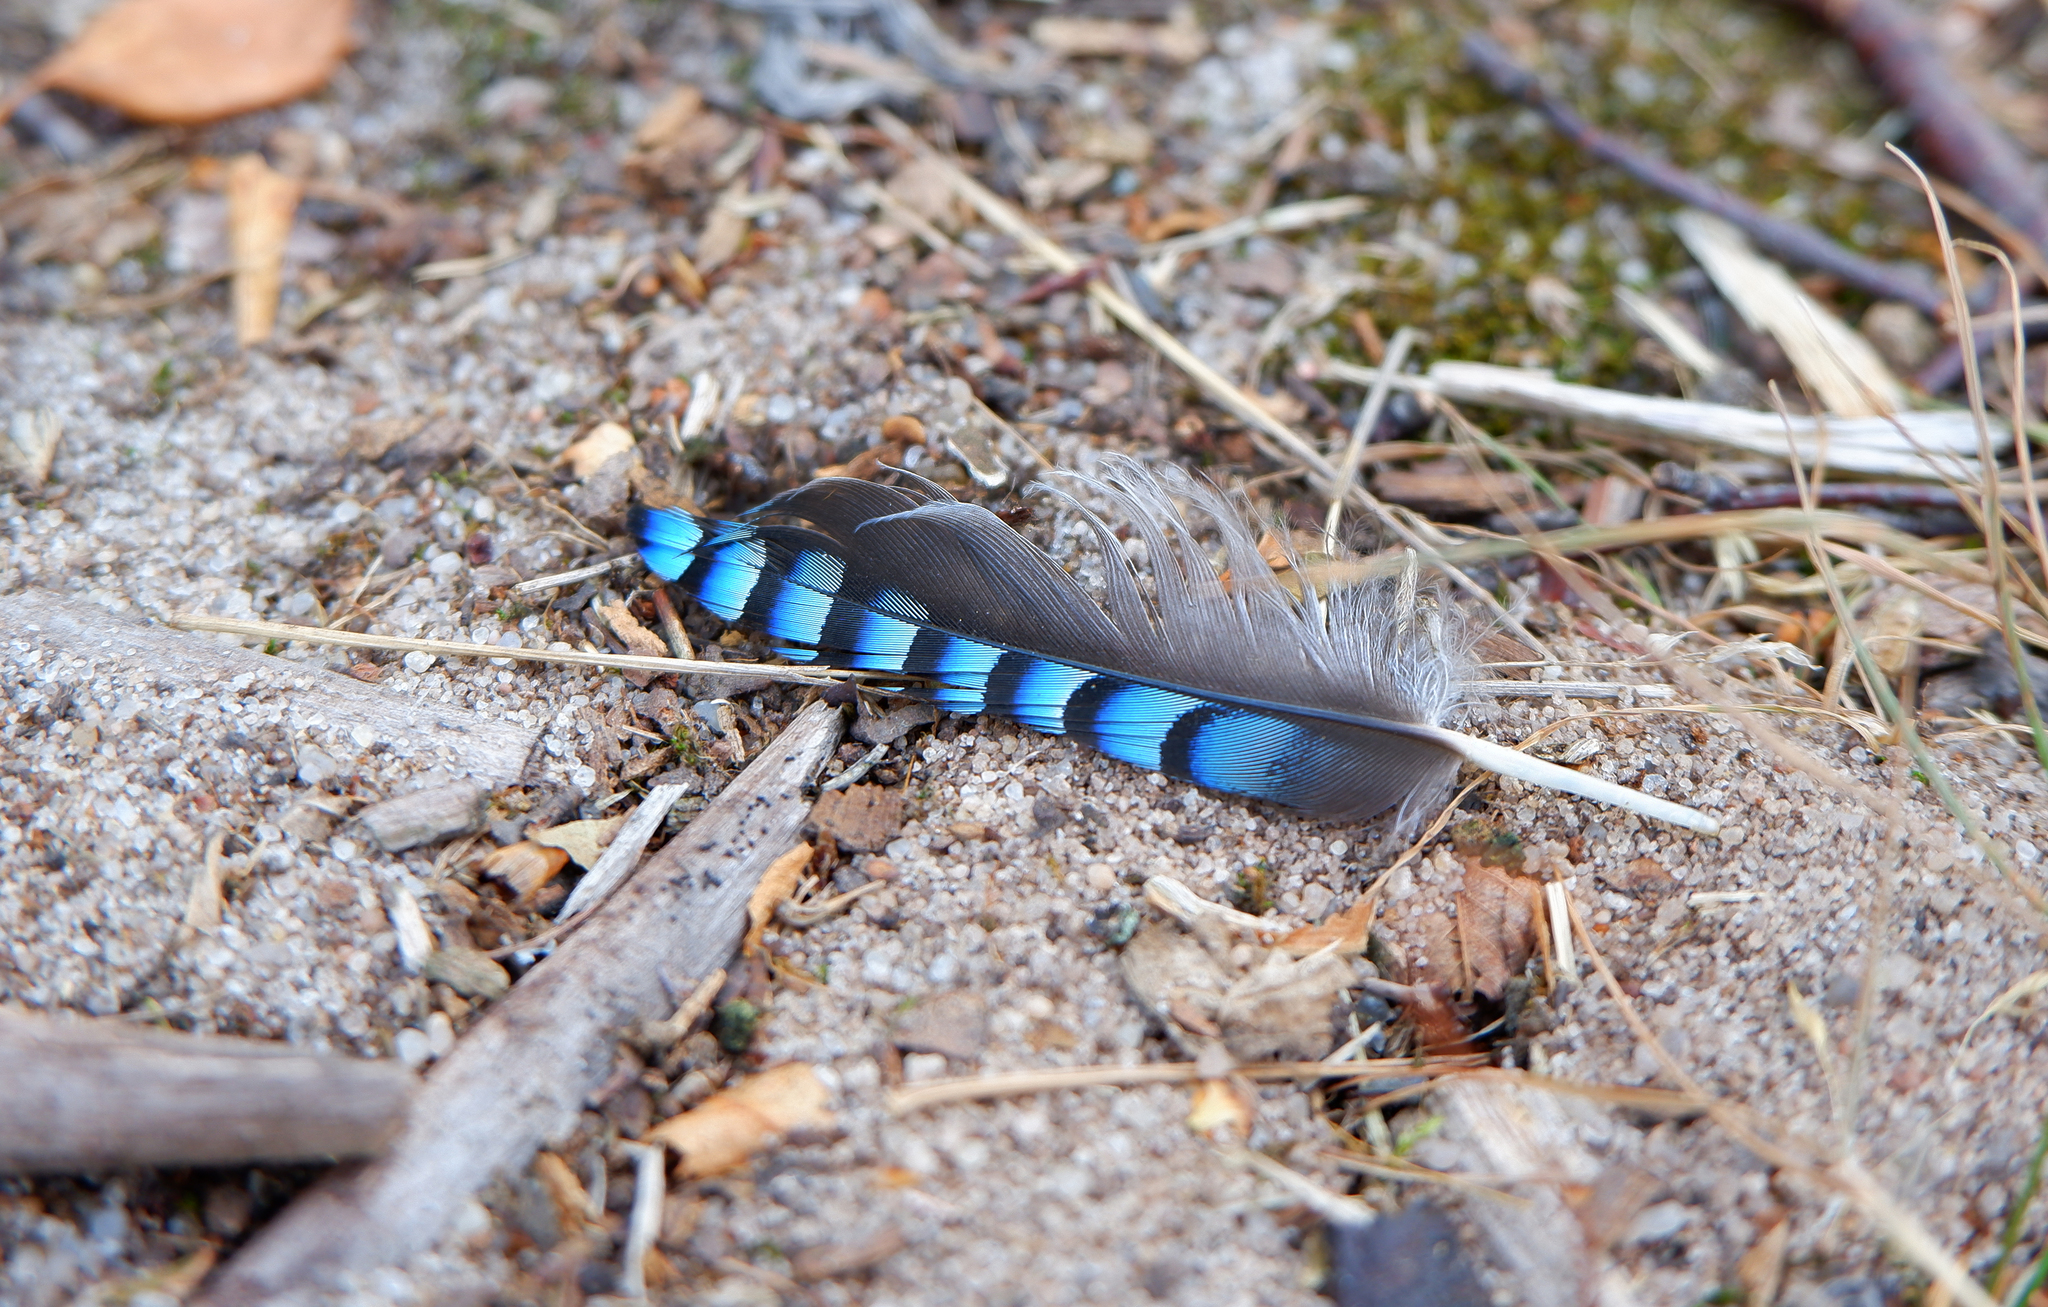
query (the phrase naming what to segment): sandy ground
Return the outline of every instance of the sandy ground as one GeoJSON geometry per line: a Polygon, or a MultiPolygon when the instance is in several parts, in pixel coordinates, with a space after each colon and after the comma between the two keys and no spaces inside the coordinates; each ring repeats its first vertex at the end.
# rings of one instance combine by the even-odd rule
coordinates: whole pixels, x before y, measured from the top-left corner
{"type": "MultiPolygon", "coordinates": [[[[838,1133],[772,1151],[749,1170],[674,1194],[663,1249],[680,1277],[658,1294],[698,1303],[1309,1303],[1318,1297],[1303,1208],[1188,1129],[1185,1088],[1088,1089],[890,1116],[882,1093],[907,1077],[1172,1060],[1091,921],[1162,875],[1218,901],[1262,862],[1276,912],[1308,922],[1342,909],[1403,846],[1383,828],[1319,824],[1191,789],[991,719],[916,733],[884,762],[908,798],[906,825],[840,872],[847,887],[884,872],[889,886],[840,919],[773,939],[785,967],[825,979],[774,985],[752,1059],[813,1063],[833,1086],[838,1133]],[[867,1270],[795,1291],[781,1278],[793,1253],[890,1231],[906,1246],[867,1270]],[[904,1013],[962,994],[974,1016],[944,1054],[898,1054],[904,1013]]],[[[787,447],[863,448],[889,412],[957,422],[943,376],[924,362],[874,374],[861,292],[903,273],[857,239],[863,217],[803,194],[778,216],[775,244],[695,310],[659,306],[627,336],[619,314],[583,312],[608,276],[663,236],[662,220],[633,207],[490,274],[427,291],[404,287],[324,335],[318,357],[232,347],[223,301],[201,297],[146,318],[66,318],[61,285],[17,285],[0,329],[5,406],[53,409],[65,429],[49,491],[1,497],[0,614],[37,589],[140,623],[189,612],[307,620],[323,602],[309,580],[346,578],[383,550],[375,631],[544,645],[551,634],[487,598],[492,584],[561,567],[591,547],[528,491],[610,388],[712,369],[770,405],[787,447]],[[363,422],[429,415],[457,421],[476,441],[459,477],[380,472],[347,450],[363,422]]],[[[1651,714],[1581,721],[1552,738],[1595,741],[1594,769],[1720,815],[1724,836],[1703,840],[1509,782],[1481,789],[1467,807],[1519,839],[1527,872],[1568,882],[1659,1041],[1693,1076],[1824,1155],[1847,1145],[1943,1245],[1987,1266],[2048,1104],[2048,1056],[2038,1009],[1971,1021],[2040,962],[2040,922],[1980,864],[1924,787],[1843,727],[1807,721],[1784,727],[1830,765],[1905,804],[1911,836],[1896,869],[1877,816],[1774,760],[1725,718],[1651,714]],[[1847,1080],[1864,978],[1877,984],[1861,1082],[1847,1080]],[[1827,1062],[1792,1018],[1795,985],[1826,1022],[1827,1062]]],[[[382,1057],[468,1011],[402,967],[385,904],[411,894],[444,938],[466,929],[446,845],[390,856],[310,801],[335,793],[378,798],[476,770],[475,759],[302,708],[292,678],[362,658],[287,646],[258,671],[222,673],[140,662],[39,630],[16,614],[0,621],[8,715],[0,746],[0,1000],[44,1011],[126,1017],[382,1057]],[[196,939],[179,929],[209,834],[225,832],[233,873],[222,927],[196,939]]],[[[1690,1303],[1738,1282],[1737,1262],[1784,1221],[1787,1303],[1896,1300],[1924,1281],[1831,1193],[1760,1161],[1715,1124],[1579,1103],[1563,1111],[1562,1150],[1523,1191],[1563,1196],[1593,1245],[1582,1263],[1603,1302],[1690,1303]]],[[[230,1248],[309,1175],[277,1170],[0,1181],[0,1301],[170,1301],[148,1274],[208,1243],[230,1248]]],[[[538,741],[531,784],[597,786],[591,743],[635,708],[620,676],[415,659],[383,661],[378,692],[492,720],[538,741]]],[[[435,1255],[354,1286],[349,1302],[538,1301],[564,1290],[555,1229],[533,1178],[511,1177],[435,1255]]],[[[448,127],[458,110],[407,75],[452,64],[448,48],[421,34],[366,51],[337,95],[269,118],[344,131],[366,159],[448,127]]],[[[1550,1075],[1610,1087],[1669,1084],[1589,972],[1556,994],[1513,1055],[1550,1075]]],[[[2048,824],[2040,767],[2008,738],[1980,734],[1936,746],[1953,779],[2038,884],[2048,824]]],[[[1250,26],[1179,94],[1208,99],[1217,124],[1292,93],[1302,33],[1250,26]]],[[[1357,1185],[1321,1156],[1336,1138],[1319,1096],[1272,1085],[1260,1090],[1249,1145],[1340,1191],[1357,1185]]],[[[1459,857],[1441,843],[1388,882],[1381,932],[1422,958],[1462,876],[1459,857]]],[[[1469,1111],[1427,1097],[1391,1116],[1395,1131],[1440,1119],[1410,1156],[1442,1169],[1494,1176],[1502,1160],[1469,1111]]],[[[1470,1248],[1506,1301],[1584,1300],[1517,1269],[1473,1198],[1470,1248]]],[[[635,1089],[561,1146],[577,1173],[664,1105],[635,1089]]],[[[1509,742],[1587,705],[1528,698],[1477,711],[1473,729],[1509,742]]],[[[1522,615],[1564,655],[1613,664],[1613,651],[1562,631],[1575,619],[1533,604],[1522,615]]],[[[1205,349],[1241,351],[1257,326],[1227,318],[1241,301],[1215,287],[1205,349]]],[[[1085,471],[1105,440],[1053,423],[1042,452],[1085,471]]],[[[766,731],[798,701],[768,688],[736,697],[766,731]]],[[[575,1294],[606,1294],[615,1266],[600,1254],[568,1275],[575,1294]]],[[[1389,1210],[1412,1190],[1374,1181],[1366,1201],[1389,1210]]],[[[613,1211],[630,1197],[629,1171],[612,1171],[613,1211]]]]}

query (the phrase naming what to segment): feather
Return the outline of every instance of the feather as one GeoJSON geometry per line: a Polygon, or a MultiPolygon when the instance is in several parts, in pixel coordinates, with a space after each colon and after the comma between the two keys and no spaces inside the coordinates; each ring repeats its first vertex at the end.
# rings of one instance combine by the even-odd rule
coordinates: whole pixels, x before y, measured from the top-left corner
{"type": "Polygon", "coordinates": [[[1094,537],[1101,557],[1101,599],[990,512],[916,479],[901,487],[825,477],[774,498],[734,522],[635,505],[628,525],[649,568],[725,620],[768,635],[775,652],[795,662],[891,672],[927,680],[933,701],[954,711],[997,713],[1177,779],[1330,817],[1364,818],[1440,790],[1463,760],[1612,802],[1614,792],[1635,796],[1639,809],[1702,830],[1711,818],[1444,728],[1443,721],[1465,699],[1477,631],[1443,598],[1408,577],[1370,581],[1321,596],[1289,590],[1262,555],[1241,504],[1174,468],[1157,471],[1111,456],[1095,480],[1065,474],[1057,493],[1094,537]],[[1127,523],[1149,566],[1140,573],[1105,520],[1081,504],[1081,495],[1102,499],[1127,523]]]}

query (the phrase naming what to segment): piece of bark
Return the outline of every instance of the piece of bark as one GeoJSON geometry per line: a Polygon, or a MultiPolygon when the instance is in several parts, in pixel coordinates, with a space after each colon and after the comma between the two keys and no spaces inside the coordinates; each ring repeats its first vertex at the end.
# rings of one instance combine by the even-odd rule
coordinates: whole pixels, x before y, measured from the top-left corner
{"type": "Polygon", "coordinates": [[[809,809],[801,793],[841,736],[838,711],[822,703],[806,708],[686,830],[649,859],[556,953],[534,969],[469,1032],[428,1078],[401,1134],[385,1157],[358,1172],[329,1179],[302,1196],[237,1254],[200,1301],[207,1307],[286,1302],[308,1294],[335,1274],[398,1263],[434,1245],[471,1196],[496,1179],[524,1168],[546,1140],[562,1136],[612,1071],[612,1044],[618,1032],[669,1014],[679,992],[727,961],[739,941],[752,888],[765,868],[795,842],[809,809]]]}
{"type": "Polygon", "coordinates": [[[165,695],[188,686],[219,694],[232,678],[251,672],[256,680],[241,696],[247,702],[275,695],[289,698],[293,722],[320,721],[333,728],[364,726],[396,756],[500,785],[520,776],[538,732],[447,705],[424,702],[320,668],[256,653],[208,637],[145,625],[86,601],[32,589],[0,600],[0,639],[13,657],[21,643],[147,674],[165,695]]]}
{"type": "Polygon", "coordinates": [[[365,807],[356,816],[384,851],[397,852],[476,831],[482,827],[488,790],[468,780],[414,791],[365,807]]]}
{"type": "Polygon", "coordinates": [[[0,1011],[0,1173],[68,1174],[147,1165],[217,1165],[352,1158],[373,1154],[395,1133],[415,1081],[399,1064],[323,1055],[265,1041],[142,1030],[118,1022],[62,1021],[16,1011],[0,1011]]]}

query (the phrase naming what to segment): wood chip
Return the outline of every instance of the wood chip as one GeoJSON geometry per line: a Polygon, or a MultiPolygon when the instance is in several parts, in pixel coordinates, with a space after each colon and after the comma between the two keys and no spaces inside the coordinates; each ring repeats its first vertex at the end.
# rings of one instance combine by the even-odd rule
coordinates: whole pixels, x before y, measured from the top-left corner
{"type": "Polygon", "coordinates": [[[1209,52],[1210,42],[1189,4],[1175,5],[1166,24],[1147,23],[1107,18],[1053,16],[1039,19],[1029,28],[1032,41],[1062,57],[1138,57],[1181,66],[1196,62],[1209,52]]]}
{"type": "Polygon", "coordinates": [[[563,870],[571,858],[563,848],[545,846],[530,840],[523,840],[495,850],[485,856],[481,865],[482,873],[500,881],[520,900],[528,899],[563,870]]]}

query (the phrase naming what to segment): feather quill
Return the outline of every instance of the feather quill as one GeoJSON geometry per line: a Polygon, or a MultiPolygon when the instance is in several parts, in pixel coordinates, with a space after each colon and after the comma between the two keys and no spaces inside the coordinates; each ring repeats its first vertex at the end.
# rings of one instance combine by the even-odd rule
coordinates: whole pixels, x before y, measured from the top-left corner
{"type": "Polygon", "coordinates": [[[956,711],[998,713],[1182,780],[1331,817],[1364,818],[1438,792],[1464,761],[1712,834],[1718,825],[1707,815],[1444,728],[1475,671],[1470,651],[1478,633],[1451,604],[1407,576],[1353,585],[1324,596],[1289,589],[1262,555],[1241,504],[1172,467],[1157,472],[1124,457],[1106,457],[1096,478],[1064,474],[1059,494],[1098,542],[1102,599],[991,513],[914,478],[898,488],[844,478],[815,479],[730,522],[635,505],[628,524],[649,568],[731,623],[768,634],[777,653],[797,662],[895,672],[929,681],[934,701],[956,711]],[[1106,521],[1080,501],[1104,500],[1141,544],[1147,567],[1139,571],[1106,521]]]}

